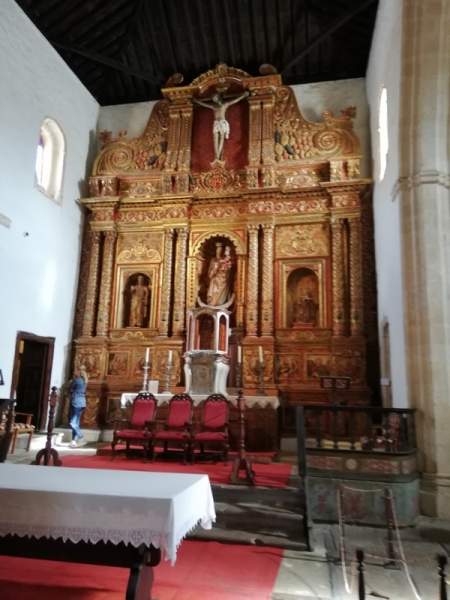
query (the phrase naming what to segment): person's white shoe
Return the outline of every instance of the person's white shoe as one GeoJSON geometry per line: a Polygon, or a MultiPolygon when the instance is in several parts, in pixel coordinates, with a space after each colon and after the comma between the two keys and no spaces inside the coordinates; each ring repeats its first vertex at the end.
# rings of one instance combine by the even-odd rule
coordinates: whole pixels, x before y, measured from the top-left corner
{"type": "Polygon", "coordinates": [[[70,448],[77,448],[77,446],[78,446],[76,441],[74,440],[72,440],[69,445],[70,448]]]}

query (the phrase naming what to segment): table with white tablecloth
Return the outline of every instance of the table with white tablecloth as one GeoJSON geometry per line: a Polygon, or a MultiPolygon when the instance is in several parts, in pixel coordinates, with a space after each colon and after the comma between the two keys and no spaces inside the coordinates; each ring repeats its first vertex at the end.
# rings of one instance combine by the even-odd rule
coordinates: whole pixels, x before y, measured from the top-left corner
{"type": "MultiPolygon", "coordinates": [[[[51,547],[51,541],[71,546],[72,561],[85,562],[74,557],[77,545],[104,548],[107,544],[108,552],[114,553],[114,548],[125,548],[128,553],[135,549],[160,549],[165,557],[175,563],[177,548],[186,534],[198,524],[210,529],[215,518],[214,502],[209,479],[206,475],[159,473],[147,473],[132,471],[29,466],[4,463],[0,465],[0,554],[9,554],[27,556],[26,551],[19,552],[25,545],[20,542],[34,538],[45,541],[42,547],[51,547]],[[14,547],[20,550],[7,550],[14,547]]],[[[104,562],[100,555],[97,560],[86,560],[100,564],[121,564],[116,562],[104,562]]],[[[149,562],[148,556],[146,566],[151,569],[157,562],[149,562]]]]}

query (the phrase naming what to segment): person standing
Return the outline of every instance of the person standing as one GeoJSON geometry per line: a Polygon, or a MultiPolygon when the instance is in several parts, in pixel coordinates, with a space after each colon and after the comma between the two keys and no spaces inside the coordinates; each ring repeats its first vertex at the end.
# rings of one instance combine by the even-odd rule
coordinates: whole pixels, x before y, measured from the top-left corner
{"type": "Polygon", "coordinates": [[[86,407],[86,390],[88,379],[85,368],[82,366],[75,370],[73,379],[70,386],[70,408],[69,425],[72,431],[72,440],[69,445],[72,449],[86,444],[85,440],[80,428],[80,422],[82,413],[86,407]]]}

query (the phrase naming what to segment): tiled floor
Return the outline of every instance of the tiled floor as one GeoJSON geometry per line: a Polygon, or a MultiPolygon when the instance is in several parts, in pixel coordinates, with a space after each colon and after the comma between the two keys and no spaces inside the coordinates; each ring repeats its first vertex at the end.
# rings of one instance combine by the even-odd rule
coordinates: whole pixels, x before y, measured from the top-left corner
{"type": "MultiPolygon", "coordinates": [[[[400,562],[393,568],[387,564],[386,533],[383,529],[353,526],[346,526],[345,539],[347,553],[346,576],[350,592],[346,591],[343,567],[339,558],[340,537],[338,527],[334,525],[315,524],[312,533],[313,552],[286,550],[272,594],[272,600],[314,599],[319,600],[348,600],[358,598],[355,564],[350,564],[350,560],[354,557],[356,548],[363,548],[366,554],[365,571],[366,597],[394,600],[439,600],[439,583],[436,554],[445,554],[450,542],[450,523],[420,517],[416,527],[402,530],[400,534],[407,568],[403,568],[400,562]]],[[[45,438],[36,437],[30,454],[19,448],[14,455],[8,455],[8,462],[29,463],[34,457],[38,448],[44,446],[45,438]]],[[[97,451],[95,445],[74,449],[68,448],[68,443],[60,440],[56,448],[62,457],[67,454],[93,454],[97,451]]],[[[395,551],[399,554],[399,547],[396,543],[395,551]]]]}

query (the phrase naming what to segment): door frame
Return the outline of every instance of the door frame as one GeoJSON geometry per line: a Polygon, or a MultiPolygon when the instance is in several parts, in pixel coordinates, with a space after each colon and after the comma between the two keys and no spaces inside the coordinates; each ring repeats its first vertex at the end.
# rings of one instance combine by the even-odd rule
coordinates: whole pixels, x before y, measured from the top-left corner
{"type": "Polygon", "coordinates": [[[44,374],[42,382],[40,402],[40,422],[36,424],[36,430],[44,430],[46,426],[48,406],[48,399],[50,391],[51,373],[52,371],[55,337],[49,337],[39,336],[29,332],[21,331],[17,331],[11,386],[10,397],[16,399],[17,387],[19,378],[20,364],[20,350],[21,342],[32,341],[47,345],[47,358],[43,368],[44,374]]]}

